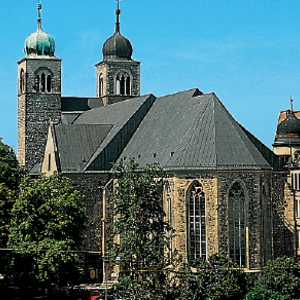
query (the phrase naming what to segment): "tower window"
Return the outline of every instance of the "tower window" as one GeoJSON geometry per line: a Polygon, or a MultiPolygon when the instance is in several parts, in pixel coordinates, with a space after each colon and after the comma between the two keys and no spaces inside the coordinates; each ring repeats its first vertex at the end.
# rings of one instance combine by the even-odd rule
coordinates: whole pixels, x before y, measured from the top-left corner
{"type": "Polygon", "coordinates": [[[20,91],[22,94],[25,90],[25,76],[24,71],[25,70],[21,69],[20,76],[20,91]]]}
{"type": "Polygon", "coordinates": [[[52,84],[51,85],[52,81],[51,77],[49,74],[47,77],[47,92],[51,92],[52,84]]]}
{"type": "Polygon", "coordinates": [[[128,75],[126,82],[126,95],[130,95],[130,89],[131,91],[130,82],[130,78],[128,75]]]}
{"type": "Polygon", "coordinates": [[[127,96],[131,95],[131,80],[130,76],[126,73],[121,72],[116,78],[116,94],[119,95],[125,95],[127,96]]]}
{"type": "Polygon", "coordinates": [[[120,95],[120,81],[119,76],[117,76],[116,81],[116,94],[119,95],[120,95]]]}
{"type": "Polygon", "coordinates": [[[188,207],[188,220],[187,225],[188,223],[189,241],[189,261],[191,262],[195,259],[201,257],[206,257],[206,207],[205,194],[202,185],[197,181],[192,184],[189,194],[188,207]]]}
{"type": "Polygon", "coordinates": [[[45,92],[45,87],[46,89],[45,85],[46,85],[45,79],[45,75],[46,74],[42,73],[41,78],[41,91],[44,92],[45,92]]]}
{"type": "Polygon", "coordinates": [[[244,190],[239,182],[234,183],[229,192],[228,207],[229,229],[229,252],[230,258],[240,266],[246,266],[246,243],[245,208],[245,195],[244,190]]]}
{"type": "Polygon", "coordinates": [[[124,76],[121,77],[120,86],[120,93],[121,95],[125,95],[125,81],[124,76]]]}
{"type": "Polygon", "coordinates": [[[99,97],[103,96],[103,78],[102,74],[100,74],[99,79],[99,97]]]}

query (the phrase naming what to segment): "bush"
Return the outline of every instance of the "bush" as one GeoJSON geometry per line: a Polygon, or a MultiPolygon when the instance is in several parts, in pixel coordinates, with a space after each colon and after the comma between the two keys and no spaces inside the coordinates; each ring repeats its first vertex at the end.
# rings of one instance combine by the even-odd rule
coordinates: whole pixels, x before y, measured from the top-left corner
{"type": "Polygon", "coordinates": [[[300,297],[300,293],[299,289],[300,283],[300,275],[299,271],[300,271],[298,262],[294,258],[290,258],[285,256],[277,259],[273,261],[269,261],[264,268],[262,272],[261,284],[265,286],[266,289],[275,292],[292,297],[292,299],[296,299],[300,297]]]}
{"type": "Polygon", "coordinates": [[[245,300],[288,300],[292,299],[290,296],[286,295],[282,295],[281,293],[267,289],[264,285],[259,282],[256,282],[253,288],[249,291],[244,299],[245,300]]]}
{"type": "Polygon", "coordinates": [[[209,299],[213,300],[222,299],[242,299],[246,293],[249,284],[250,278],[244,271],[242,267],[240,267],[229,258],[224,256],[220,254],[214,254],[207,259],[209,260],[201,259],[195,260],[192,266],[197,269],[197,277],[199,283],[203,288],[204,299],[209,299]]]}

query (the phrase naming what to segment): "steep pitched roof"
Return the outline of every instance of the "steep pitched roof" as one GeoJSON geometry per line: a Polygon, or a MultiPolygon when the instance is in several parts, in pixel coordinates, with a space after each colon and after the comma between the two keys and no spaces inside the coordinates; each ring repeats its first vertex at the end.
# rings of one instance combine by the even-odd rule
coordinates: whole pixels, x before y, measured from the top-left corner
{"type": "Polygon", "coordinates": [[[72,124],[68,125],[64,124],[54,126],[57,147],[58,149],[60,170],[62,173],[75,172],[80,172],[90,159],[105,138],[107,134],[111,129],[113,125],[105,124],[99,124],[87,125],[83,124],[77,125],[72,124]]]}
{"type": "Polygon", "coordinates": [[[195,169],[199,170],[216,169],[222,170],[231,169],[250,169],[254,170],[263,169],[271,169],[273,168],[264,157],[259,150],[248,137],[244,131],[227,110],[214,93],[203,95],[196,89],[162,97],[157,99],[126,147],[120,157],[125,158],[135,157],[140,168],[144,168],[147,164],[157,162],[166,170],[180,170],[195,169]]]}

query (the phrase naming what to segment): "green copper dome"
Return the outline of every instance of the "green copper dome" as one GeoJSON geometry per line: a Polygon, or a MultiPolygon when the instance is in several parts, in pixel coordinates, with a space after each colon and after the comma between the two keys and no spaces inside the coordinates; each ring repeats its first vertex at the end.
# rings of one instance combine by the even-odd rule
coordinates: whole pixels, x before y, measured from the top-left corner
{"type": "Polygon", "coordinates": [[[42,27],[41,12],[42,6],[39,2],[37,7],[38,11],[38,27],[36,32],[30,34],[27,38],[25,42],[24,49],[25,56],[37,56],[35,55],[42,56],[54,56],[55,50],[55,41],[53,37],[43,31],[42,27]]]}

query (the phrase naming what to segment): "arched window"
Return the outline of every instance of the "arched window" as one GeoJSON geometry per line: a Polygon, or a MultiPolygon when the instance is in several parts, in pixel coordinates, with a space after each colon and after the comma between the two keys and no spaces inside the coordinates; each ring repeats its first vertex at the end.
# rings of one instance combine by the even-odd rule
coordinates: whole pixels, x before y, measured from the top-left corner
{"type": "Polygon", "coordinates": [[[41,91],[44,92],[45,92],[45,87],[46,89],[45,85],[46,85],[45,79],[45,75],[46,74],[42,73],[41,78],[41,91]]]}
{"type": "Polygon", "coordinates": [[[99,76],[99,97],[103,96],[103,77],[101,73],[99,76]]]}
{"type": "Polygon", "coordinates": [[[51,75],[48,75],[47,78],[47,92],[51,92],[52,84],[52,82],[51,75]]]}
{"type": "Polygon", "coordinates": [[[25,76],[24,71],[25,70],[21,69],[20,76],[20,91],[22,94],[25,90],[25,76]]]}
{"type": "Polygon", "coordinates": [[[188,210],[189,214],[188,215],[189,221],[188,219],[189,245],[189,261],[191,262],[195,259],[199,257],[206,257],[206,218],[205,195],[202,185],[198,181],[193,183],[190,189],[189,195],[188,206],[188,210]]]}
{"type": "Polygon", "coordinates": [[[126,95],[130,95],[130,89],[131,91],[130,82],[130,78],[128,75],[126,82],[126,95]]]}
{"type": "Polygon", "coordinates": [[[35,78],[35,89],[38,93],[39,89],[39,75],[36,75],[35,78]]]}
{"type": "Polygon", "coordinates": [[[246,220],[245,211],[245,194],[244,190],[239,182],[235,182],[231,188],[229,192],[228,207],[229,231],[229,250],[230,258],[240,266],[246,266],[246,233],[245,218],[246,220]]]}
{"type": "Polygon", "coordinates": [[[120,93],[121,95],[125,95],[125,81],[124,76],[121,77],[120,86],[120,93]]]}
{"type": "Polygon", "coordinates": [[[116,81],[116,94],[119,95],[120,95],[120,81],[119,76],[117,76],[116,81]]]}

